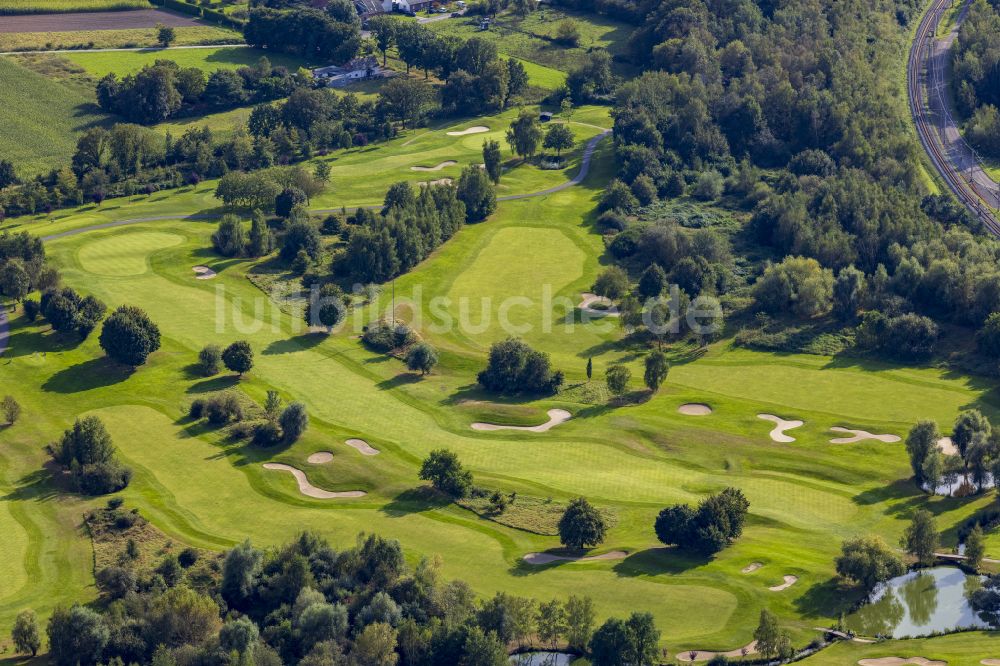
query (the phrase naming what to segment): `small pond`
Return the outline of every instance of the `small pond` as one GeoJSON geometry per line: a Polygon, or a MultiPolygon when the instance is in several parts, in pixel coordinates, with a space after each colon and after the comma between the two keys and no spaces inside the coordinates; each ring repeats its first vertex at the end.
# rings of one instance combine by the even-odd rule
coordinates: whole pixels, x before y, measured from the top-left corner
{"type": "Polygon", "coordinates": [[[968,575],[955,567],[936,567],[906,574],[888,581],[873,592],[868,603],[846,619],[845,628],[865,636],[888,636],[894,638],[925,636],[934,632],[948,631],[960,628],[984,628],[988,626],[972,610],[968,601],[970,594],[981,585],[981,577],[968,575]]]}
{"type": "Polygon", "coordinates": [[[557,652],[540,651],[517,654],[510,657],[510,663],[519,666],[569,666],[576,657],[572,654],[557,652]]]}

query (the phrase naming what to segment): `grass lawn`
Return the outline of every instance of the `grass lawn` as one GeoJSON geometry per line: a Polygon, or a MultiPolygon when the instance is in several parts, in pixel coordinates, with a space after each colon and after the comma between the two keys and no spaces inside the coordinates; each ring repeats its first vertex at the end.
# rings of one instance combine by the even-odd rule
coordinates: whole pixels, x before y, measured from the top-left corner
{"type": "Polygon", "coordinates": [[[299,58],[248,47],[233,46],[229,47],[198,49],[151,49],[142,51],[70,53],[66,57],[83,68],[90,74],[98,79],[111,72],[121,75],[135,72],[147,65],[151,65],[157,60],[172,60],[182,67],[197,67],[209,73],[218,69],[235,69],[242,66],[255,64],[262,56],[267,56],[273,65],[283,65],[293,70],[306,64],[299,58]]]}
{"type": "Polygon", "coordinates": [[[949,666],[979,666],[984,658],[1000,659],[1000,635],[996,632],[967,632],[934,638],[899,641],[890,641],[876,645],[867,645],[845,642],[836,645],[800,662],[806,666],[841,666],[847,664],[855,664],[858,660],[897,656],[906,658],[911,657],[923,657],[930,660],[946,661],[949,666]]]}
{"type": "Polygon", "coordinates": [[[625,53],[628,47],[628,39],[634,27],[603,16],[544,5],[540,9],[524,17],[519,17],[511,13],[500,15],[489,31],[478,31],[478,17],[448,19],[425,24],[428,28],[438,33],[456,35],[466,39],[475,36],[494,41],[502,53],[562,72],[567,72],[578,66],[588,50],[592,48],[605,48],[614,55],[625,53]],[[574,20],[582,36],[576,47],[565,47],[552,41],[558,26],[564,20],[574,20]]]}
{"type": "Polygon", "coordinates": [[[88,95],[85,88],[75,84],[51,79],[17,64],[10,57],[0,57],[0,87],[4,92],[4,102],[0,107],[0,154],[14,162],[20,173],[27,175],[67,165],[75,148],[77,136],[90,127],[108,122],[109,117],[102,113],[94,101],[93,94],[88,95]]]}
{"type": "MultiPolygon", "coordinates": [[[[133,29],[68,31],[64,32],[42,32],[0,33],[0,51],[15,51],[153,47],[158,45],[156,28],[135,28],[133,29]]],[[[207,26],[175,27],[175,46],[183,46],[209,44],[239,44],[243,42],[242,34],[226,28],[205,25],[207,26]]]]}

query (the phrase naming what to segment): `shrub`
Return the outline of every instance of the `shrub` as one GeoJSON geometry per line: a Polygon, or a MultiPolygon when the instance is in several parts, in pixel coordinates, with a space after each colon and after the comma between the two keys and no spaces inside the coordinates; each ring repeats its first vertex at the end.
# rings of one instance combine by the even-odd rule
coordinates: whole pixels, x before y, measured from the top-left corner
{"type": "Polygon", "coordinates": [[[178,556],[178,563],[184,568],[189,568],[195,564],[199,558],[199,554],[198,551],[189,547],[181,551],[178,556]]]}
{"type": "Polygon", "coordinates": [[[216,375],[220,371],[221,363],[221,348],[217,345],[211,344],[204,347],[199,353],[199,368],[202,374],[207,377],[216,375]]]}
{"type": "Polygon", "coordinates": [[[552,372],[548,355],[534,350],[521,340],[514,338],[509,338],[505,341],[494,343],[491,347],[487,366],[478,376],[478,381],[485,389],[501,393],[553,393],[563,384],[563,375],[561,371],[552,372]]]}
{"type": "Polygon", "coordinates": [[[598,277],[592,287],[595,294],[614,300],[618,300],[628,293],[630,286],[628,275],[624,270],[617,266],[613,266],[604,270],[598,277]]]}
{"type": "Polygon", "coordinates": [[[369,325],[362,336],[363,342],[377,351],[388,352],[411,343],[415,336],[409,327],[404,323],[398,321],[395,325],[381,320],[369,325]]]}
{"type": "Polygon", "coordinates": [[[113,442],[102,421],[97,416],[88,416],[75,422],[72,428],[66,430],[58,443],[53,446],[53,456],[56,462],[71,472],[73,484],[77,491],[87,495],[97,495],[115,492],[127,486],[131,477],[131,470],[121,464],[117,459],[113,442]]]}
{"type": "Polygon", "coordinates": [[[238,422],[244,418],[244,412],[240,401],[236,394],[232,392],[225,392],[211,397],[205,403],[204,408],[204,412],[209,422],[215,425],[222,425],[233,421],[238,422]]]}
{"type": "Polygon", "coordinates": [[[462,498],[467,496],[472,486],[473,480],[471,473],[464,469],[454,452],[444,449],[440,449],[431,452],[423,462],[419,474],[420,479],[429,481],[438,490],[456,498],[462,498]]]}
{"type": "Polygon", "coordinates": [[[285,443],[293,443],[298,440],[308,427],[308,417],[304,403],[300,402],[292,402],[281,414],[279,419],[285,443]]]}
{"type": "Polygon", "coordinates": [[[709,555],[719,552],[741,535],[749,508],[749,503],[741,491],[735,488],[729,488],[704,500],[695,510],[686,505],[676,505],[663,509],[657,517],[654,528],[658,539],[665,544],[693,550],[709,555]]]}
{"type": "Polygon", "coordinates": [[[188,413],[190,418],[199,419],[203,416],[205,410],[206,402],[203,398],[196,399],[190,404],[188,413]]]}
{"type": "Polygon", "coordinates": [[[436,350],[424,341],[413,346],[409,351],[406,358],[406,363],[409,370],[414,371],[420,371],[422,375],[428,374],[438,362],[438,358],[436,350]]]}
{"type": "Polygon", "coordinates": [[[149,355],[160,348],[160,333],[158,328],[141,309],[133,306],[120,306],[105,322],[99,339],[100,345],[107,355],[117,362],[134,367],[141,365],[145,362],[149,355]]]}
{"type": "Polygon", "coordinates": [[[254,364],[254,357],[252,348],[248,341],[238,341],[231,344],[223,351],[221,356],[226,368],[242,377],[242,375],[251,370],[254,364]]]}
{"type": "Polygon", "coordinates": [[[266,421],[255,426],[253,437],[254,444],[261,446],[271,446],[281,441],[281,431],[277,423],[272,421],[266,421]]]}

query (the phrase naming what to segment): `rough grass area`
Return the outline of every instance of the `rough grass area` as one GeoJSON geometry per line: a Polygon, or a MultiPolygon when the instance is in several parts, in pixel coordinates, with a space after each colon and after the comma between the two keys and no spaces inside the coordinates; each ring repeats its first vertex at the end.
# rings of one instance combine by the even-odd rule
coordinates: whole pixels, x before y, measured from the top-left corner
{"type": "MultiPolygon", "coordinates": [[[[37,51],[153,47],[158,45],[156,28],[133,28],[135,29],[40,32],[0,33],[0,52],[20,51],[37,51]]],[[[235,31],[215,26],[175,27],[176,39],[173,46],[184,46],[214,44],[239,44],[243,42],[242,35],[235,31]]]]}
{"type": "MultiPolygon", "coordinates": [[[[459,501],[459,505],[475,513],[481,517],[512,528],[540,535],[555,536],[559,535],[558,524],[568,504],[551,499],[520,495],[515,495],[502,513],[494,512],[488,493],[483,497],[470,497],[459,501]]],[[[599,509],[610,529],[616,522],[615,512],[605,508],[599,509]]]]}
{"type": "Polygon", "coordinates": [[[111,72],[121,75],[135,72],[147,65],[152,65],[158,60],[172,60],[182,67],[194,67],[210,72],[220,69],[235,69],[239,67],[254,64],[262,57],[267,57],[273,65],[281,65],[293,70],[306,64],[302,59],[252,48],[236,46],[225,46],[218,48],[163,50],[156,49],[122,52],[85,52],[64,54],[72,61],[83,68],[94,77],[99,78],[111,72]]]}
{"type": "Polygon", "coordinates": [[[141,9],[147,9],[152,8],[148,0],[3,0],[0,4],[0,15],[34,14],[51,13],[114,11],[141,9]]]}
{"type": "MultiPolygon", "coordinates": [[[[635,27],[601,16],[542,5],[540,9],[524,17],[508,13],[498,17],[489,31],[478,31],[478,17],[460,18],[438,21],[426,24],[428,28],[439,33],[456,35],[466,39],[475,36],[494,41],[503,53],[565,73],[579,66],[587,51],[593,48],[605,48],[614,55],[624,55],[628,48],[628,38],[635,27]],[[553,41],[558,25],[565,20],[573,20],[580,31],[580,39],[576,47],[567,47],[553,41]]],[[[555,77],[550,77],[550,83],[555,82],[555,77]]]]}
{"type": "Polygon", "coordinates": [[[94,101],[93,92],[89,95],[79,86],[52,79],[20,66],[7,57],[0,57],[0,90],[4,90],[3,102],[0,106],[0,154],[12,161],[20,174],[27,176],[49,169],[67,165],[74,151],[78,135],[90,127],[109,122],[109,117],[102,113],[94,101]]]}

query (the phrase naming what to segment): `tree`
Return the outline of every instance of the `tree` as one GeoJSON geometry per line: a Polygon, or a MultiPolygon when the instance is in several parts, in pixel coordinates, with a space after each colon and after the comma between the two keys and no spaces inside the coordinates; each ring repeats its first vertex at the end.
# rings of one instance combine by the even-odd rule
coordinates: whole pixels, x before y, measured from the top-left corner
{"type": "Polygon", "coordinates": [[[31,654],[32,657],[36,656],[37,652],[41,645],[41,641],[37,617],[33,610],[28,609],[20,612],[17,616],[15,622],[12,632],[12,640],[17,651],[23,654],[31,654]]]}
{"type": "Polygon", "coordinates": [[[559,123],[550,126],[544,137],[543,147],[547,149],[551,149],[556,151],[557,157],[560,156],[562,150],[573,148],[574,136],[567,124],[559,123]]]}
{"type": "Polygon", "coordinates": [[[5,262],[0,269],[0,294],[8,297],[16,301],[21,301],[31,292],[31,280],[23,262],[19,259],[14,258],[5,262]]]}
{"type": "Polygon", "coordinates": [[[866,281],[864,273],[853,266],[847,266],[839,272],[833,286],[833,309],[835,314],[842,319],[849,320],[855,317],[863,304],[866,294],[866,281]]]}
{"type": "Polygon", "coordinates": [[[98,613],[84,606],[76,605],[67,610],[63,607],[57,607],[50,617],[47,628],[50,658],[59,666],[93,666],[99,662],[109,639],[109,631],[102,618],[98,613]]]}
{"type": "Polygon", "coordinates": [[[21,406],[12,395],[6,395],[0,403],[0,409],[2,411],[7,423],[13,425],[18,419],[22,411],[21,406]]]}
{"type": "Polygon", "coordinates": [[[976,340],[979,351],[983,354],[995,358],[1000,357],[1000,312],[993,312],[987,318],[982,327],[977,333],[976,340]]]}
{"type": "Polygon", "coordinates": [[[226,368],[233,372],[235,372],[241,377],[252,369],[254,362],[254,356],[252,348],[248,341],[236,341],[229,345],[222,353],[222,360],[226,368]]]}
{"type": "Polygon", "coordinates": [[[514,338],[491,344],[487,367],[477,375],[477,380],[485,389],[499,393],[552,393],[558,390],[564,380],[562,372],[552,370],[548,354],[534,350],[521,340],[514,338]]]}
{"type": "Polygon", "coordinates": [[[176,34],[174,28],[160,23],[158,23],[155,27],[157,31],[157,42],[163,49],[168,47],[176,40],[176,34]]]}
{"type": "Polygon", "coordinates": [[[939,542],[939,537],[935,520],[932,514],[925,510],[920,510],[915,513],[911,523],[905,530],[901,543],[907,553],[915,557],[921,565],[928,566],[934,563],[939,542]]]}
{"type": "Polygon", "coordinates": [[[300,402],[292,402],[284,409],[279,419],[284,439],[286,443],[293,443],[297,441],[306,430],[309,422],[307,412],[304,404],[300,402]]]}
{"type": "Polygon", "coordinates": [[[965,538],[965,564],[974,571],[978,572],[981,567],[985,553],[984,532],[981,526],[977,523],[965,538]]]}
{"type": "Polygon", "coordinates": [[[589,382],[592,378],[593,370],[593,366],[592,357],[588,357],[586,368],[586,375],[589,382]]]}
{"type": "Polygon", "coordinates": [[[786,658],[791,656],[792,650],[789,634],[781,631],[776,616],[767,609],[762,609],[760,615],[759,623],[754,633],[757,651],[766,658],[786,658]]]}
{"type": "Polygon", "coordinates": [[[418,476],[422,480],[430,481],[434,488],[457,499],[465,498],[472,486],[473,481],[471,472],[465,470],[454,452],[444,449],[439,449],[431,452],[423,462],[418,476]]]}
{"type": "Polygon", "coordinates": [[[227,214],[222,216],[217,229],[212,236],[213,248],[220,254],[227,257],[241,256],[244,252],[246,244],[243,222],[235,215],[227,214]]]}
{"type": "Polygon", "coordinates": [[[645,357],[645,364],[644,381],[646,385],[651,391],[656,392],[667,376],[670,368],[665,355],[660,351],[654,351],[645,357]]]}
{"type": "Polygon", "coordinates": [[[539,603],[536,621],[538,638],[543,643],[548,643],[553,648],[567,630],[566,619],[566,614],[562,603],[556,599],[546,602],[539,603]]]}
{"type": "Polygon", "coordinates": [[[199,359],[198,366],[201,373],[207,377],[216,375],[220,371],[222,349],[217,345],[211,344],[205,346],[199,353],[199,359]]]}
{"type": "Polygon", "coordinates": [[[415,124],[423,115],[425,108],[432,98],[432,89],[424,82],[407,77],[394,77],[379,90],[379,105],[389,116],[398,119],[404,129],[409,124],[415,124]]]}
{"type": "Polygon", "coordinates": [[[596,616],[591,598],[571,595],[565,603],[566,621],[566,638],[569,647],[576,650],[584,650],[590,641],[596,616]]]}
{"type": "Polygon", "coordinates": [[[631,372],[628,367],[620,363],[617,363],[610,366],[606,372],[606,381],[609,391],[616,396],[621,396],[627,391],[628,385],[631,378],[631,372]]]}
{"type": "Polygon", "coordinates": [[[257,626],[250,618],[244,616],[226,622],[222,627],[219,633],[219,645],[226,653],[235,652],[241,655],[246,654],[256,643],[259,637],[259,630],[257,626]]]}
{"type": "Polygon", "coordinates": [[[593,666],[629,666],[630,662],[626,660],[630,649],[629,637],[625,622],[617,618],[610,618],[593,633],[588,646],[593,666]]]}
{"type": "Polygon", "coordinates": [[[296,207],[308,205],[308,197],[300,187],[290,186],[283,189],[275,198],[275,213],[281,217],[288,218],[296,207]]]}
{"type": "Polygon", "coordinates": [[[459,662],[459,666],[504,666],[509,663],[509,659],[506,646],[495,631],[484,632],[481,627],[473,625],[466,633],[462,650],[462,656],[459,662]]]}
{"type": "Polygon", "coordinates": [[[305,314],[307,323],[311,326],[325,326],[330,333],[347,315],[348,299],[339,286],[329,282],[318,289],[314,287],[311,291],[305,314]]]}
{"type": "Polygon", "coordinates": [[[220,585],[220,591],[223,598],[232,606],[239,608],[252,596],[257,586],[261,573],[264,554],[260,551],[252,547],[251,542],[247,540],[232,548],[225,554],[220,585]]]}
{"type": "Polygon", "coordinates": [[[286,262],[292,262],[301,251],[305,251],[311,260],[315,261],[319,259],[322,248],[321,237],[316,225],[307,220],[302,219],[292,221],[287,227],[280,252],[281,259],[286,262]]]}
{"type": "MultiPolygon", "coordinates": [[[[495,140],[485,140],[482,146],[484,165],[486,171],[493,183],[499,183],[501,175],[501,166],[502,156],[499,142],[495,140]]],[[[997,320],[1000,321],[1000,315],[997,320]]]]}
{"type": "Polygon", "coordinates": [[[523,158],[530,158],[536,153],[543,136],[542,130],[535,114],[527,110],[522,110],[506,132],[506,140],[515,154],[523,158]]]}
{"type": "Polygon", "coordinates": [[[73,426],[65,431],[59,442],[53,446],[52,454],[55,462],[70,472],[74,487],[78,491],[87,495],[99,495],[117,491],[127,486],[131,477],[131,470],[120,463],[116,457],[116,451],[111,438],[102,421],[95,415],[76,420],[73,426]]]}
{"type": "Polygon", "coordinates": [[[432,346],[425,342],[421,342],[413,346],[406,355],[406,363],[409,370],[414,371],[420,371],[422,375],[428,374],[438,362],[437,352],[432,346]]]}
{"type": "Polygon", "coordinates": [[[645,299],[656,298],[660,296],[666,288],[668,281],[666,273],[658,263],[653,263],[645,269],[640,276],[637,288],[638,294],[645,299]]]}
{"type": "Polygon", "coordinates": [[[465,205],[466,215],[466,221],[472,223],[484,220],[495,211],[497,202],[495,188],[493,182],[484,170],[473,164],[464,168],[457,184],[457,197],[465,205]]]}
{"type": "Polygon", "coordinates": [[[876,585],[905,573],[906,567],[899,556],[878,536],[859,537],[843,542],[841,555],[836,558],[836,570],[841,577],[853,581],[862,586],[864,590],[870,592],[876,585]]]}
{"type": "Polygon", "coordinates": [[[580,497],[571,501],[560,520],[558,526],[561,543],[570,549],[579,550],[596,546],[603,542],[607,528],[606,522],[600,512],[584,498],[580,497]]]}
{"type": "Polygon", "coordinates": [[[358,666],[395,666],[398,660],[396,652],[397,638],[397,631],[389,624],[377,622],[367,625],[355,640],[354,648],[351,654],[358,666]]]}
{"type": "Polygon", "coordinates": [[[388,15],[378,15],[368,18],[368,29],[375,38],[377,47],[383,56],[383,66],[386,66],[386,55],[389,48],[395,43],[396,35],[396,29],[398,22],[388,15]]]}
{"type": "Polygon", "coordinates": [[[138,307],[123,305],[116,309],[104,323],[99,340],[99,344],[109,358],[119,363],[135,367],[144,364],[149,355],[159,349],[161,342],[160,329],[151,321],[146,313],[138,307]]]}
{"type": "Polygon", "coordinates": [[[580,31],[576,22],[571,19],[565,19],[558,24],[556,31],[555,41],[560,44],[569,47],[575,47],[579,43],[580,37],[580,31]]]}
{"type": "Polygon", "coordinates": [[[655,533],[660,541],[668,545],[676,545],[681,548],[694,550],[705,555],[712,555],[722,550],[741,536],[749,509],[749,502],[740,490],[735,488],[727,488],[721,492],[704,499],[695,510],[687,505],[674,505],[663,509],[659,514],[654,525],[655,533]]]}
{"type": "Polygon", "coordinates": [[[958,450],[961,457],[965,459],[971,444],[978,434],[987,439],[992,431],[990,423],[982,413],[977,410],[973,409],[961,413],[955,422],[951,439],[958,450]]]}
{"type": "Polygon", "coordinates": [[[927,454],[922,465],[921,469],[923,481],[927,488],[932,494],[936,493],[937,489],[940,485],[946,463],[942,452],[935,445],[927,454]]]}
{"type": "Polygon", "coordinates": [[[626,272],[618,266],[611,266],[603,271],[598,277],[592,287],[595,294],[613,300],[617,300],[623,297],[628,291],[630,287],[630,283],[626,272]]]}
{"type": "Polygon", "coordinates": [[[937,446],[937,442],[940,438],[936,423],[929,421],[919,421],[910,431],[906,440],[906,448],[914,475],[914,479],[918,486],[923,486],[925,482],[924,471],[924,463],[928,456],[937,446]]]}
{"type": "Polygon", "coordinates": [[[656,627],[652,614],[647,612],[632,612],[626,623],[626,629],[629,641],[628,651],[626,655],[627,663],[641,665],[658,663],[658,645],[661,633],[656,627]]]}

